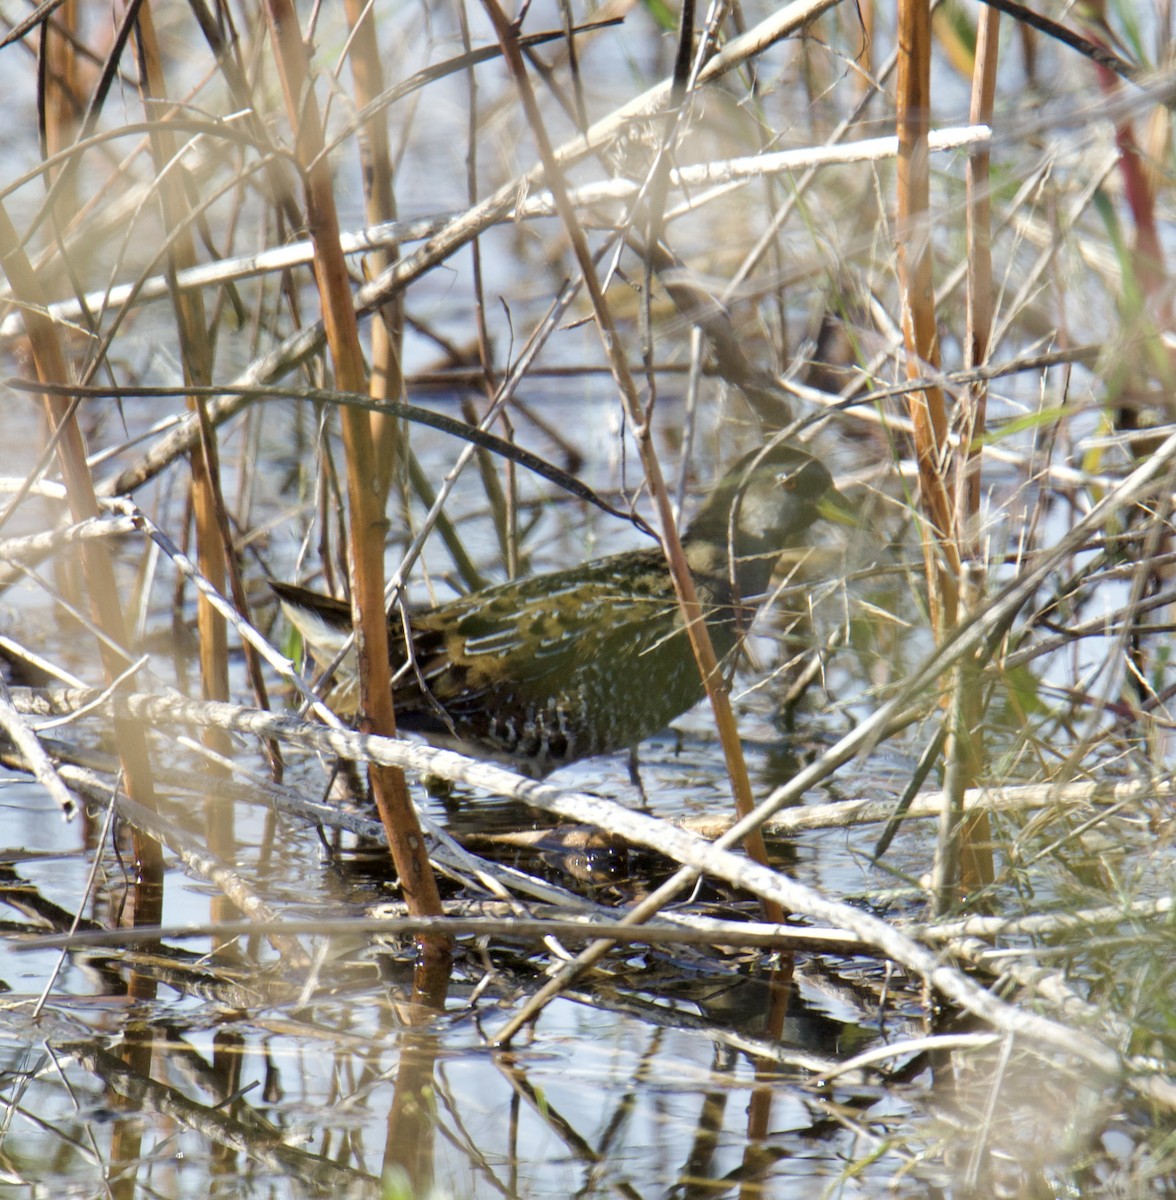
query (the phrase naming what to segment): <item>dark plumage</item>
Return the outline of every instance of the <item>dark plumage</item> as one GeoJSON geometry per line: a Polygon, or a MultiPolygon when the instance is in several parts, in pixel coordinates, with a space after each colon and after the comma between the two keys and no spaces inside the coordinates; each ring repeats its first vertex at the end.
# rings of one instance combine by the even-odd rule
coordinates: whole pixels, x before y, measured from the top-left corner
{"type": "MultiPolygon", "coordinates": [[[[535,778],[582,758],[632,747],[702,699],[703,689],[661,549],[654,547],[617,554],[558,571],[500,584],[410,616],[414,664],[407,663],[400,620],[394,620],[390,635],[397,728],[422,734],[436,744],[502,760],[535,778]]],[[[817,506],[833,485],[827,469],[807,454],[779,445],[753,467],[758,451],[743,457],[720,481],[689,525],[682,542],[718,658],[728,656],[754,612],[782,550],[797,542],[818,515],[817,506]]],[[[288,584],[271,583],[286,612],[311,646],[333,655],[352,626],[347,604],[288,584]]]]}

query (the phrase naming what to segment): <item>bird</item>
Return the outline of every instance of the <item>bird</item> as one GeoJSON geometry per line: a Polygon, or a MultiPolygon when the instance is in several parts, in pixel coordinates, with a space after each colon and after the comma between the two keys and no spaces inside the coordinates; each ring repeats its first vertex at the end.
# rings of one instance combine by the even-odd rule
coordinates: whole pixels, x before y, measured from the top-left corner
{"type": "MultiPolygon", "coordinates": [[[[431,744],[498,761],[536,780],[581,759],[632,749],[700,701],[705,693],[662,548],[649,547],[614,554],[564,569],[498,584],[390,621],[389,638],[397,729],[422,735],[431,744]]],[[[821,501],[838,497],[824,464],[793,446],[781,444],[745,454],[724,474],[687,527],[681,541],[717,659],[729,663],[784,551],[797,546],[820,514],[821,501]]],[[[294,585],[270,580],[285,613],[317,657],[327,662],[343,648],[353,628],[349,603],[294,585]]]]}

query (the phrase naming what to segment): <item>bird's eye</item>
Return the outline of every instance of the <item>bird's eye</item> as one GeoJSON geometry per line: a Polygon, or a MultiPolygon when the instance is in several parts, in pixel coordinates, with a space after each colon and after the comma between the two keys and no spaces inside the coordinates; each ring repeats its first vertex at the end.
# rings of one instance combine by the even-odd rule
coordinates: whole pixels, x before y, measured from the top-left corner
{"type": "Polygon", "coordinates": [[[795,474],[783,474],[778,477],[778,481],[781,488],[787,492],[791,492],[795,490],[797,486],[797,479],[795,474]]]}

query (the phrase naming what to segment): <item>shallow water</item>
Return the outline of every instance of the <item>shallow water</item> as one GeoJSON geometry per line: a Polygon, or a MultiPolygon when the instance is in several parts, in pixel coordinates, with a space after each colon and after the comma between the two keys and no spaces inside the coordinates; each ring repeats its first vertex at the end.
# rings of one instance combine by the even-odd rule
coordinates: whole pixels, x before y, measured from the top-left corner
{"type": "MultiPolygon", "coordinates": [[[[501,1050],[494,1036],[578,944],[496,935],[460,940],[442,998],[431,1008],[414,995],[414,947],[353,922],[399,899],[382,845],[272,808],[266,762],[252,739],[234,739],[232,788],[192,748],[198,729],[151,732],[162,820],[191,853],[167,852],[161,922],[203,932],[59,951],[30,943],[34,936],[125,924],[136,903],[129,831],[106,828],[102,803],[69,825],[26,774],[0,772],[0,1097],[0,1195],[516,1197],[1102,1196],[1171,1194],[1169,1117],[1069,1063],[987,1035],[879,956],[676,945],[617,948],[501,1050]],[[239,881],[288,928],[213,933],[241,916],[227,896],[239,881]],[[843,1075],[835,1067],[873,1050],[879,1056],[843,1075]],[[299,925],[342,918],[346,932],[299,925]]],[[[799,629],[768,613],[749,639],[755,662],[738,676],[736,706],[755,796],[763,798],[863,720],[932,648],[904,433],[869,424],[870,413],[836,412],[811,443],[860,505],[857,530],[826,527],[787,607],[802,614],[799,629]],[[782,711],[793,655],[823,645],[821,670],[793,715],[782,711]]],[[[892,195],[888,165],[826,172],[781,231],[775,257],[730,307],[754,364],[803,374],[815,317],[833,311],[860,340],[849,372],[899,378],[905,366],[864,362],[886,339],[867,309],[893,305],[893,230],[872,199],[892,195]]],[[[1123,630],[1111,627],[986,683],[988,776],[999,783],[1077,774],[1105,780],[1171,775],[1171,736],[1163,702],[1141,723],[1115,684],[1126,674],[1123,630]]],[[[1104,490],[1079,470],[1127,471],[1123,449],[1090,465],[1088,440],[1103,429],[1101,373],[1080,366],[1006,378],[990,398],[982,531],[991,592],[1020,571],[1020,547],[1050,548],[1104,490]]],[[[324,558],[340,577],[337,426],[321,441],[312,405],[276,397],[220,430],[223,484],[257,621],[282,644],[264,578],[301,578],[324,558]]],[[[1171,802],[1157,793],[1113,810],[1083,805],[1001,817],[991,911],[1015,915],[1168,897],[1173,871],[1171,802]]],[[[557,888],[561,911],[611,917],[668,873],[650,853],[568,854],[546,816],[500,797],[411,778],[414,800],[427,820],[475,845],[486,866],[530,873],[494,915],[524,917],[557,888]]],[[[512,418],[519,440],[616,503],[649,513],[638,459],[586,305],[576,301],[522,387],[512,418]]],[[[858,100],[859,15],[843,4],[814,34],[767,50],[754,90],[727,83],[709,92],[682,160],[754,153],[766,145],[818,144],[858,100]]],[[[1006,938],[1003,951],[1032,951],[1097,1009],[1099,1034],[1171,1067],[1172,928],[1131,915],[1088,932],[1006,938]]],[[[654,282],[655,442],[670,487],[685,473],[686,515],[728,462],[764,435],[735,390],[704,374],[694,415],[686,404],[689,330],[654,282]]],[[[773,863],[803,883],[899,922],[922,919],[934,833],[927,821],[906,823],[881,863],[871,862],[878,826],[811,832],[772,841],[773,863]]],[[[142,665],[128,689],[199,695],[194,598],[171,561],[135,535],[113,541],[121,596],[142,665]]],[[[571,270],[558,224],[503,223],[481,235],[485,314],[494,367],[504,375],[571,270]]],[[[465,207],[466,80],[460,72],[427,89],[415,117],[396,107],[402,216],[465,207]]],[[[149,163],[112,178],[97,155],[86,159],[82,193],[98,205],[70,264],[85,288],[135,277],[160,249],[149,163]]],[[[641,776],[652,815],[683,821],[730,811],[730,784],[705,705],[641,747],[641,776]]],[[[1025,281],[1040,229],[1090,184],[1089,140],[1110,147],[1109,124],[1094,122],[1066,145],[997,141],[1003,167],[1019,183],[1041,168],[1052,190],[1003,226],[997,254],[1010,293],[1025,281]]],[[[634,529],[518,471],[521,571],[544,571],[645,543],[634,529]]],[[[3,586],[0,632],[92,685],[102,679],[91,639],[55,601],[78,568],[64,553],[3,586]]],[[[477,301],[468,248],[410,286],[405,362],[413,372],[470,360],[477,301]]],[[[669,226],[673,248],[717,294],[791,192],[790,180],[681,217],[669,226]]],[[[1055,238],[1058,341],[1120,345],[1114,290],[1093,267],[1106,227],[1089,215],[1055,238]]],[[[673,47],[646,6],[586,48],[585,97],[594,114],[608,111],[664,74],[673,47]]],[[[925,719],[851,762],[800,801],[898,800],[940,721],[934,698],[925,719]]],[[[1064,595],[1057,628],[1122,609],[1141,576],[1115,542],[1074,555],[1041,590],[1064,595]],[[1105,575],[1067,592],[1067,574],[1099,564],[1105,575]]],[[[246,321],[219,292],[215,378],[228,382],[295,323],[270,279],[239,282],[246,321]]],[[[136,459],[183,400],[126,396],[81,406],[97,479],[136,459]]],[[[499,69],[479,67],[480,195],[532,165],[533,153],[499,69]]],[[[167,303],[133,313],[106,356],[118,384],[182,381],[167,303]]],[[[437,5],[382,13],[380,34],[391,78],[460,51],[455,9],[437,5]]],[[[471,464],[447,507],[480,571],[505,576],[486,489],[471,464]]],[[[12,392],[0,408],[5,477],[25,478],[45,437],[34,399],[12,392]]],[[[244,253],[286,237],[252,189],[236,212],[213,211],[219,253],[244,253]]],[[[139,490],[134,499],[175,542],[187,545],[188,465],[179,463],[139,490]]],[[[331,787],[333,764],[287,748],[285,787],[370,820],[370,806],[331,787]]],[[[960,260],[962,157],[936,160],[940,266],[960,260]]],[[[623,755],[558,771],[551,783],[641,805],[623,755]]],[[[164,9],[176,95],[216,72],[190,34],[187,9],[164,9]]],[[[46,730],[115,787],[107,718],[46,730]]],[[[680,913],[756,920],[755,902],[711,880],[676,901],[680,913]]],[[[434,535],[408,585],[416,604],[453,595],[455,566],[434,535]]],[[[637,363],[639,263],[626,258],[609,291],[637,363]]],[[[408,398],[456,418],[482,392],[432,380],[409,386],[408,398]]],[[[333,152],[344,225],[361,224],[354,139],[333,152]]],[[[452,468],[459,442],[416,428],[411,441],[434,485],[452,468]]],[[[52,528],[62,509],[36,496],[9,513],[4,539],[52,528]]],[[[1172,669],[1161,615],[1142,661],[1157,696],[1167,697],[1172,669]]],[[[2,132],[9,171],[39,160],[35,121],[2,132]]],[[[394,502],[386,565],[394,569],[424,510],[394,502]]],[[[441,881],[447,901],[493,894],[468,863],[441,881]]],[[[1038,348],[1042,315],[1026,300],[1026,328],[1008,333],[1002,355],[1038,348]]],[[[190,148],[195,191],[221,177],[205,133],[190,148]]],[[[0,86],[27,107],[37,93],[32,54],[0,86]]],[[[937,123],[967,106],[963,84],[939,77],[937,123]]],[[[319,30],[320,65],[346,41],[328,5],[319,30]]],[[[1060,102],[1089,103],[1087,77],[1059,68],[1060,102]]],[[[1009,120],[1037,102],[1014,59],[1009,120]]],[[[21,221],[41,202],[37,180],[4,201],[21,221]]],[[[230,636],[232,698],[249,696],[240,650],[230,636]]],[[[22,343],[5,342],[5,375],[29,372],[22,343]]],[[[945,365],[958,366],[960,329],[944,317],[945,365]]],[[[865,118],[861,133],[891,132],[890,108],[865,118]]],[[[292,289],[310,314],[317,303],[306,271],[292,289]]],[[[77,333],[73,364],[80,376],[94,343],[77,333]]],[[[740,19],[761,20],[774,5],[751,3],[740,19]]],[[[215,90],[193,103],[228,112],[215,90]]],[[[1157,540],[1172,533],[1157,497],[1157,540]]],[[[594,182],[607,168],[590,162],[576,174],[594,182]]],[[[12,667],[12,685],[47,679],[12,667]]],[[[560,24],[537,4],[528,22],[560,24]]]]}

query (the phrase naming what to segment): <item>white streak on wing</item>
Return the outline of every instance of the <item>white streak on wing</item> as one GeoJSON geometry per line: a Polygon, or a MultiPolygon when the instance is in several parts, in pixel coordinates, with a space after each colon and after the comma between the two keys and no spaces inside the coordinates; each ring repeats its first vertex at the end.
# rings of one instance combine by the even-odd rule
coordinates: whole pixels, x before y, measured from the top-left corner
{"type": "Polygon", "coordinates": [[[520,636],[516,628],[504,628],[478,637],[466,638],[464,652],[469,658],[481,655],[502,656],[516,648],[520,643],[520,636]]]}

